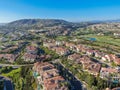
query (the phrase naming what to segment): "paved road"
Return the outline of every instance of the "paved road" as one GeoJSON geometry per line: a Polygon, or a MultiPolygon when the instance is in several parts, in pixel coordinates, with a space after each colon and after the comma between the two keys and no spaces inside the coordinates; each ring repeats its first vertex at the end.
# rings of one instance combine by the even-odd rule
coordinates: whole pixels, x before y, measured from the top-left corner
{"type": "Polygon", "coordinates": [[[59,67],[58,65],[59,69],[61,68],[60,72],[61,71],[65,73],[63,73],[64,78],[69,78],[64,76],[69,75],[67,76],[71,77],[71,80],[67,80],[70,81],[71,85],[73,85],[73,89],[71,90],[87,90],[86,87],[86,85],[79,80],[76,76],[72,74],[72,72],[66,69],[64,65],[60,62],[60,59],[56,59],[55,61],[52,61],[52,63],[59,63],[59,67]],[[64,71],[62,71],[63,69],[64,67],[64,71]]]}
{"type": "Polygon", "coordinates": [[[25,66],[32,65],[34,64],[30,64],[18,65],[6,64],[0,64],[0,67],[11,66],[14,68],[20,68],[18,67],[25,66]]]}
{"type": "Polygon", "coordinates": [[[59,69],[62,69],[60,71],[65,72],[63,73],[62,73],[64,78],[67,79],[68,79],[68,80],[68,82],[69,80],[72,86],[73,86],[72,89],[73,90],[83,90],[82,84],[83,83],[79,80],[69,71],[61,64],[58,65],[59,69]],[[68,76],[72,79],[69,79],[67,78],[69,77],[65,77],[68,76]],[[64,71],[62,71],[63,69],[64,67],[64,71]]]}

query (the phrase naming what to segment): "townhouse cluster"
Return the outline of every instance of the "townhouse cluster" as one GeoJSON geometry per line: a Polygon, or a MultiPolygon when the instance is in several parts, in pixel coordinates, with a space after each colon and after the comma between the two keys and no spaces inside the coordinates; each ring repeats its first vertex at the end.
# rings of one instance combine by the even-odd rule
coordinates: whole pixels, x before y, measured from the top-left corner
{"type": "Polygon", "coordinates": [[[17,54],[19,47],[16,45],[10,45],[12,46],[8,46],[4,47],[1,51],[0,49],[0,60],[3,60],[7,62],[13,63],[16,59],[18,55],[18,52],[17,54]]]}
{"type": "Polygon", "coordinates": [[[20,54],[23,46],[24,46],[28,43],[26,42],[25,42],[21,40],[22,41],[15,42],[17,43],[11,43],[13,44],[10,43],[6,44],[6,43],[1,46],[0,49],[0,61],[6,61],[4,62],[14,63],[16,61],[20,54]]]}
{"type": "Polygon", "coordinates": [[[67,43],[69,42],[65,43],[65,46],[70,48],[72,50],[78,53],[81,52],[89,56],[93,56],[94,57],[99,58],[99,60],[104,61],[113,62],[118,65],[120,65],[120,58],[114,54],[109,54],[102,52],[98,50],[95,50],[91,48],[81,44],[76,45],[72,43],[67,43]]]}
{"type": "Polygon", "coordinates": [[[118,67],[114,68],[110,67],[102,67],[101,64],[93,61],[91,57],[90,59],[90,57],[85,55],[81,56],[78,54],[75,53],[68,56],[69,61],[70,60],[72,60],[77,64],[82,64],[83,68],[83,70],[88,72],[93,75],[97,76],[98,74],[101,78],[114,82],[115,83],[119,83],[120,81],[120,73],[119,75],[120,71],[120,68],[118,67]]]}
{"type": "Polygon", "coordinates": [[[100,51],[91,49],[83,45],[75,45],[72,43],[67,43],[64,45],[68,47],[72,50],[76,52],[76,53],[72,54],[68,56],[69,61],[70,60],[74,60],[74,62],[78,64],[82,64],[84,70],[88,71],[91,74],[96,75],[94,76],[99,75],[100,77],[113,82],[115,83],[119,83],[120,81],[120,69],[119,67],[113,68],[111,66],[107,67],[102,67],[101,64],[102,63],[106,61],[111,62],[115,62],[118,66],[120,63],[120,58],[113,54],[108,54],[101,52],[100,51]],[[103,61],[101,62],[94,62],[93,58],[90,58],[90,56],[94,57],[99,58],[100,61],[103,61]],[[81,52],[85,55],[81,55],[77,54],[78,53],[80,53],[81,52]]]}
{"type": "Polygon", "coordinates": [[[102,67],[101,63],[103,63],[107,61],[110,63],[114,62],[115,64],[120,65],[120,58],[113,54],[109,54],[102,52],[98,50],[95,50],[91,48],[81,44],[74,45],[76,44],[62,41],[61,42],[53,40],[50,40],[45,42],[44,41],[43,46],[47,47],[51,50],[53,50],[60,55],[66,55],[69,60],[73,60],[74,62],[78,64],[82,64],[84,70],[89,72],[91,74],[96,75],[94,76],[100,75],[101,78],[107,78],[105,79],[110,80],[116,82],[120,82],[120,75],[119,77],[120,68],[112,68],[111,66],[107,67],[102,67]],[[99,59],[99,62],[96,62],[92,59],[97,58],[99,59]],[[113,74],[116,73],[116,75],[110,75],[113,74]],[[82,53],[82,55],[81,55],[78,53],[82,53]],[[70,52],[73,51],[72,53],[70,52]],[[92,57],[94,58],[91,58],[92,57]]]}
{"type": "Polygon", "coordinates": [[[74,60],[73,61],[78,64],[82,64],[84,70],[87,71],[92,74],[96,76],[99,74],[101,68],[101,64],[95,62],[91,60],[91,58],[85,55],[86,56],[81,56],[78,54],[75,53],[68,56],[69,61],[70,60],[74,60]]]}
{"type": "Polygon", "coordinates": [[[47,59],[51,57],[50,55],[40,55],[38,54],[39,48],[33,45],[29,45],[25,48],[25,52],[23,56],[21,57],[25,60],[24,61],[28,62],[41,61],[47,59]]]}
{"type": "Polygon", "coordinates": [[[13,51],[14,51],[19,48],[17,45],[11,45],[13,46],[9,46],[0,51],[0,53],[7,53],[13,51]]]}
{"type": "Polygon", "coordinates": [[[102,67],[100,71],[100,77],[107,80],[111,81],[115,83],[120,83],[120,75],[119,72],[120,74],[120,69],[118,68],[109,68],[111,67],[107,68],[102,67]]]}
{"type": "Polygon", "coordinates": [[[14,54],[0,54],[0,58],[1,60],[5,60],[7,62],[13,63],[16,59],[18,55],[14,54]]]}
{"type": "Polygon", "coordinates": [[[69,87],[68,81],[67,81],[59,74],[59,70],[57,70],[53,64],[46,62],[36,62],[35,64],[34,62],[33,72],[34,70],[34,75],[37,80],[38,84],[41,86],[40,90],[69,90],[68,86],[69,87]]]}
{"type": "Polygon", "coordinates": [[[19,45],[8,45],[3,47],[0,51],[0,60],[3,61],[13,63],[17,60],[18,56],[19,57],[25,61],[28,62],[33,62],[37,60],[41,61],[52,57],[50,55],[38,54],[39,49],[40,50],[37,46],[33,45],[28,45],[26,44],[28,43],[19,41],[18,44],[19,45]]]}
{"type": "Polygon", "coordinates": [[[57,54],[62,55],[66,55],[70,54],[70,50],[64,47],[63,44],[63,43],[56,42],[53,40],[49,40],[45,42],[43,42],[43,46],[46,47],[51,50],[55,51],[57,54]]]}
{"type": "Polygon", "coordinates": [[[53,40],[49,40],[44,42],[43,41],[43,46],[47,47],[51,50],[54,50],[57,54],[62,55],[68,55],[72,52],[70,52],[71,50],[77,53],[82,53],[87,55],[90,56],[97,58],[99,58],[99,60],[105,62],[103,61],[108,61],[109,63],[113,62],[117,65],[120,65],[120,58],[114,54],[109,54],[102,52],[98,50],[95,50],[91,48],[81,44],[78,44],[76,45],[72,43],[62,41],[62,42],[57,41],[53,40]]]}
{"type": "Polygon", "coordinates": [[[25,52],[23,56],[23,59],[26,61],[34,62],[39,56],[37,54],[38,49],[36,48],[38,47],[30,45],[25,48],[25,52]]]}

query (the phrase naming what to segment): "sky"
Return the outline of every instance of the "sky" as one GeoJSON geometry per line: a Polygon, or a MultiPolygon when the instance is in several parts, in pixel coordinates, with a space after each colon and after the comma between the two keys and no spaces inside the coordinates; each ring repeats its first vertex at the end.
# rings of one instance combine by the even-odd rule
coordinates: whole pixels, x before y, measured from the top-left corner
{"type": "Polygon", "coordinates": [[[120,19],[120,0],[0,0],[0,23],[4,23],[9,22],[20,19],[56,19],[64,19],[64,20],[77,22],[84,21],[101,20],[107,20],[116,19],[120,19]]]}

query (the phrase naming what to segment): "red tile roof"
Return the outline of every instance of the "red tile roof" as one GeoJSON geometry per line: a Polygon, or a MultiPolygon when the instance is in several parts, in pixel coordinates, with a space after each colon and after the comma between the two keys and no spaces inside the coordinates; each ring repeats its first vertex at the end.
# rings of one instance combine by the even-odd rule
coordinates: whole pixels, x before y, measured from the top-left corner
{"type": "Polygon", "coordinates": [[[59,76],[51,78],[50,78],[44,81],[45,90],[67,90],[69,88],[65,87],[64,88],[65,89],[61,89],[63,88],[60,84],[60,82],[61,82],[65,81],[63,77],[59,76]]]}
{"type": "Polygon", "coordinates": [[[29,50],[33,51],[37,50],[37,47],[33,46],[27,46],[26,49],[29,50]]]}
{"type": "Polygon", "coordinates": [[[65,79],[61,76],[59,76],[59,71],[56,69],[55,68],[53,65],[47,62],[41,63],[43,62],[38,62],[34,64],[34,68],[33,69],[39,73],[41,77],[41,79],[39,80],[43,85],[45,90],[68,90],[68,87],[64,85],[63,87],[61,84],[61,83],[65,82],[65,79]],[[42,83],[41,81],[42,79],[42,83]]]}
{"type": "Polygon", "coordinates": [[[79,59],[80,57],[80,55],[75,53],[73,54],[68,56],[68,59],[73,60],[79,59]]]}

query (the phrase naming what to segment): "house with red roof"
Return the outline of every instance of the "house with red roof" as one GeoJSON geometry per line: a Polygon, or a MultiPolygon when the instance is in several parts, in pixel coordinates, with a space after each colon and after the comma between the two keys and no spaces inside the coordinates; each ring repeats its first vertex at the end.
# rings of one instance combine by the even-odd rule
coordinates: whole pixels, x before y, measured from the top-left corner
{"type": "Polygon", "coordinates": [[[62,47],[58,46],[60,47],[56,47],[51,50],[54,50],[57,54],[62,55],[66,55],[70,54],[70,50],[66,48],[62,47]]]}
{"type": "Polygon", "coordinates": [[[0,54],[0,59],[3,59],[1,58],[6,59],[6,61],[13,63],[16,59],[16,57],[19,55],[15,54],[0,54]]]}
{"type": "Polygon", "coordinates": [[[39,56],[34,54],[27,53],[26,52],[23,56],[24,61],[28,61],[33,62],[37,59],[39,58],[39,56]]]}
{"type": "Polygon", "coordinates": [[[37,54],[37,47],[33,46],[27,46],[26,49],[26,53],[33,54],[37,54]]]}
{"type": "Polygon", "coordinates": [[[106,68],[102,67],[100,73],[100,77],[108,80],[109,81],[116,83],[119,83],[120,81],[120,74],[118,73],[119,71],[117,69],[109,67],[110,68],[106,68]]]}
{"type": "Polygon", "coordinates": [[[46,90],[69,90],[68,86],[65,84],[63,83],[67,82],[68,83],[61,75],[60,77],[59,71],[54,67],[55,66],[47,62],[42,63],[44,62],[37,62],[36,64],[35,62],[33,69],[34,71],[39,73],[39,75],[37,77],[38,84],[40,84],[43,88],[41,89],[46,90]]]}
{"type": "Polygon", "coordinates": [[[68,59],[73,60],[79,59],[81,56],[78,54],[75,53],[70,55],[69,54],[68,59]]]}

